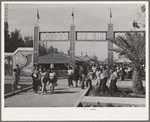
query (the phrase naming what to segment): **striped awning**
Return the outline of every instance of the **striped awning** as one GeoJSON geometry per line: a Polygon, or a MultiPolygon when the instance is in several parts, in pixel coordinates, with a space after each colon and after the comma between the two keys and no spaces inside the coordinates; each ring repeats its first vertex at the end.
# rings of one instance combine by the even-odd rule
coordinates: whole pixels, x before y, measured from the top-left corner
{"type": "Polygon", "coordinates": [[[130,60],[126,58],[123,58],[118,60],[117,59],[116,63],[131,63],[131,61],[130,60]]]}

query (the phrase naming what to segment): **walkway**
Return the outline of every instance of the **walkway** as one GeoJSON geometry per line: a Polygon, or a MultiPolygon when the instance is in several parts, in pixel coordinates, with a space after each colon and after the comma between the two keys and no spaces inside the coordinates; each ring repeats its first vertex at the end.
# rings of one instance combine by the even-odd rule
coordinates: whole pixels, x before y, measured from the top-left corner
{"type": "MultiPolygon", "coordinates": [[[[82,94],[85,91],[78,87],[68,87],[68,83],[67,79],[59,79],[58,81],[58,85],[55,89],[54,93],[51,95],[48,94],[48,93],[44,95],[41,94],[41,90],[40,92],[39,90],[37,94],[34,94],[32,89],[26,92],[23,92],[19,94],[6,99],[5,100],[5,107],[72,107],[78,99],[82,94]]],[[[48,87],[47,88],[48,90],[48,87]]]]}
{"type": "MultiPolygon", "coordinates": [[[[58,81],[58,85],[55,89],[54,93],[51,95],[48,94],[48,93],[44,95],[41,94],[41,91],[38,92],[38,94],[34,94],[32,89],[26,92],[23,92],[9,98],[5,99],[4,103],[5,105],[5,107],[72,107],[85,90],[86,89],[82,90],[79,86],[78,88],[74,87],[68,87],[68,83],[67,79],[59,79],[58,81]]],[[[118,86],[121,88],[131,88],[132,86],[132,81],[130,80],[122,81],[118,80],[117,85],[118,86]]],[[[22,83],[20,84],[31,84],[31,78],[27,77],[23,77],[21,78],[22,83]]],[[[12,82],[10,77],[9,80],[7,77],[7,81],[5,78],[5,83],[7,83],[12,82]]],[[[143,81],[143,86],[145,86],[145,81],[143,81]]],[[[95,80],[93,80],[93,85],[95,84],[95,80]]],[[[107,81],[107,85],[109,86],[109,84],[107,81]]],[[[47,88],[48,90],[48,87],[47,88]]]]}

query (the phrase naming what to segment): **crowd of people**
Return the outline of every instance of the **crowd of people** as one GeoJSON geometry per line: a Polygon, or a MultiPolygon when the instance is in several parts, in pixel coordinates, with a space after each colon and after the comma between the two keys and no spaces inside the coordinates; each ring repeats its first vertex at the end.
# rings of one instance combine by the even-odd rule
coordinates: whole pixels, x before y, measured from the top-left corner
{"type": "Polygon", "coordinates": [[[86,63],[81,66],[80,64],[80,66],[76,65],[73,67],[69,67],[69,69],[67,73],[68,77],[68,87],[73,86],[73,80],[75,81],[76,85],[77,88],[78,86],[78,82],[79,80],[79,85],[80,83],[82,89],[83,89],[89,86],[91,90],[92,89],[95,87],[95,90],[97,90],[101,92],[102,93],[106,92],[112,94],[115,92],[117,92],[118,89],[116,85],[117,79],[117,71],[115,70],[113,71],[112,69],[110,72],[110,89],[106,86],[109,77],[107,67],[105,66],[101,67],[103,66],[93,66],[86,63]],[[95,79],[96,77],[96,83],[94,87],[92,84],[92,80],[95,79]]]}
{"type": "MultiPolygon", "coordinates": [[[[95,88],[95,90],[100,92],[101,94],[106,93],[113,95],[113,94],[118,92],[117,83],[117,79],[120,78],[121,80],[125,80],[125,78],[131,79],[132,77],[132,72],[133,70],[131,66],[127,66],[125,69],[123,66],[119,66],[119,65],[114,67],[113,70],[108,71],[107,67],[106,65],[102,66],[98,65],[93,65],[86,63],[82,64],[84,65],[79,65],[69,66],[67,71],[66,74],[68,77],[68,87],[70,87],[74,86],[74,81],[75,83],[75,87],[81,86],[81,89],[83,89],[89,86],[90,86],[90,90],[91,89],[95,88]],[[94,78],[96,81],[95,85],[93,87],[92,83],[94,78]],[[109,86],[111,86],[108,89],[107,82],[108,80],[110,84],[109,86]]],[[[35,94],[39,91],[42,91],[42,94],[48,93],[47,92],[46,86],[49,86],[49,94],[52,94],[54,91],[55,86],[57,86],[57,79],[58,79],[56,74],[52,68],[50,69],[46,69],[46,67],[38,66],[39,65],[34,65],[34,69],[32,75],[31,74],[32,79],[33,91],[35,94]]],[[[13,86],[14,84],[18,85],[18,83],[20,80],[20,70],[19,65],[15,65],[17,66],[17,69],[14,69],[14,79],[13,86]]]]}
{"type": "Polygon", "coordinates": [[[42,94],[48,93],[47,92],[46,86],[48,85],[49,87],[49,94],[52,94],[54,91],[54,87],[57,86],[57,78],[56,73],[52,70],[54,69],[49,69],[45,70],[47,69],[43,67],[39,67],[38,65],[35,65],[34,68],[33,72],[31,76],[33,80],[33,84],[32,82],[33,87],[33,91],[35,94],[39,91],[37,90],[42,91],[42,94]]]}
{"type": "Polygon", "coordinates": [[[121,81],[125,80],[125,78],[130,79],[132,79],[133,71],[132,67],[129,65],[125,67],[121,65],[114,66],[112,70],[108,71],[107,67],[106,65],[102,66],[98,65],[93,65],[86,63],[82,65],[79,65],[81,66],[76,65],[73,67],[69,67],[68,74],[67,72],[68,78],[68,87],[73,86],[73,81],[74,79],[76,83],[76,87],[78,87],[78,79],[82,89],[86,88],[86,87],[90,86],[91,89],[93,89],[92,82],[92,80],[96,78],[95,90],[99,91],[102,93],[100,94],[107,93],[111,94],[116,93],[118,92],[118,88],[116,84],[117,84],[117,80],[119,77],[121,81]],[[109,81],[110,85],[109,89],[107,85],[107,81],[109,81]]]}
{"type": "Polygon", "coordinates": [[[133,68],[129,65],[125,67],[121,65],[119,67],[119,65],[116,67],[117,71],[117,77],[120,78],[121,81],[124,81],[126,77],[127,80],[128,79],[132,79],[133,72],[133,68]]]}

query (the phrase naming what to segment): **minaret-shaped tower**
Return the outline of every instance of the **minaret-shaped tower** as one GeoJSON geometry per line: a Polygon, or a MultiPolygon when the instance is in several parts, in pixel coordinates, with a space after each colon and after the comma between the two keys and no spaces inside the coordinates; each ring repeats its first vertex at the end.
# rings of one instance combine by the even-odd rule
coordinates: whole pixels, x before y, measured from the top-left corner
{"type": "Polygon", "coordinates": [[[72,11],[71,18],[72,16],[70,27],[69,39],[70,41],[70,50],[69,48],[70,52],[70,63],[71,65],[75,65],[75,46],[76,34],[74,20],[74,11],[72,11]]]}
{"type": "Polygon", "coordinates": [[[37,11],[36,24],[35,23],[34,30],[34,35],[33,48],[33,64],[37,64],[38,62],[39,46],[39,17],[40,19],[38,9],[37,11]]]}

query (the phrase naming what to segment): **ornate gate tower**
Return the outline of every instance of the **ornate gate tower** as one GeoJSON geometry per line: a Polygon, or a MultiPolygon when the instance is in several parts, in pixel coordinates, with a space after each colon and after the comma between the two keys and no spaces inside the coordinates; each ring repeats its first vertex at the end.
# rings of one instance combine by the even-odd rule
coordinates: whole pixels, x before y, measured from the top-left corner
{"type": "MultiPolygon", "coordinates": [[[[108,42],[108,60],[109,68],[112,68],[113,64],[113,49],[112,51],[113,47],[113,43],[109,41],[108,42]]],[[[114,24],[109,23],[111,24],[108,24],[107,38],[109,40],[113,39],[114,38],[113,25],[114,24]]]]}
{"type": "Polygon", "coordinates": [[[75,48],[76,34],[74,20],[74,11],[72,11],[72,21],[70,25],[69,39],[70,43],[70,50],[69,48],[70,54],[70,63],[71,65],[75,65],[75,48]]]}
{"type": "Polygon", "coordinates": [[[37,22],[34,27],[34,35],[33,48],[33,64],[37,64],[38,62],[39,46],[39,30],[38,19],[37,22]]]}

